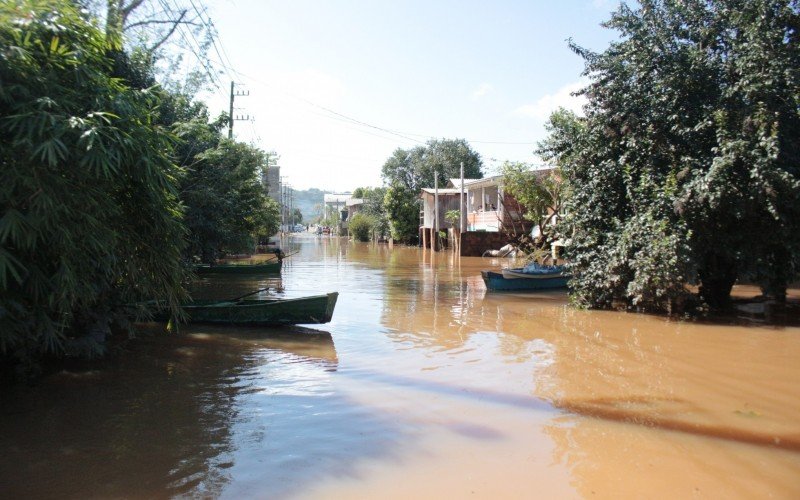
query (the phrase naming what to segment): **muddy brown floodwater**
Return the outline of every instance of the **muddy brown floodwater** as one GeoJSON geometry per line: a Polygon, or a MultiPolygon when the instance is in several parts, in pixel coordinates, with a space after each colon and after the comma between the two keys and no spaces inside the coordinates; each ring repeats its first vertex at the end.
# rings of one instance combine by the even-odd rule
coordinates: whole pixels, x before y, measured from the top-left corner
{"type": "Polygon", "coordinates": [[[225,299],[265,286],[282,288],[286,297],[333,290],[341,293],[333,319],[317,336],[282,330],[191,327],[180,336],[143,338],[126,346],[124,355],[89,370],[61,371],[34,388],[7,389],[0,398],[0,498],[142,498],[185,497],[262,498],[752,498],[800,498],[800,328],[765,326],[753,321],[718,326],[637,314],[573,310],[563,293],[487,294],[478,270],[501,265],[499,260],[432,255],[418,249],[356,244],[329,238],[297,238],[286,245],[300,252],[289,259],[281,277],[233,277],[203,280],[194,294],[225,299]]]}

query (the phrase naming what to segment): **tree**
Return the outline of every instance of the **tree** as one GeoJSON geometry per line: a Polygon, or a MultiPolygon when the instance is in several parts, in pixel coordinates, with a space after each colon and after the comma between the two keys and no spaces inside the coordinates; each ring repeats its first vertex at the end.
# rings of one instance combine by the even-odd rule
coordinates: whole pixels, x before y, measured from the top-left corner
{"type": "Polygon", "coordinates": [[[185,293],[182,285],[184,274],[180,259],[184,233],[175,184],[182,173],[169,159],[173,136],[153,121],[161,94],[158,90],[138,90],[111,76],[112,62],[107,56],[109,46],[102,31],[85,18],[72,1],[10,1],[0,5],[0,43],[4,48],[0,63],[3,84],[0,88],[0,279],[0,353],[30,360],[46,353],[64,353],[69,338],[86,340],[85,345],[98,348],[112,321],[128,319],[127,310],[119,305],[145,300],[164,300],[175,313],[185,293]]]}
{"type": "Polygon", "coordinates": [[[735,280],[748,275],[759,281],[770,294],[783,299],[787,281],[797,276],[800,223],[800,154],[800,45],[798,41],[798,5],[795,1],[765,0],[694,3],[647,0],[636,10],[623,4],[605,26],[619,30],[622,38],[600,54],[571,45],[584,58],[591,83],[584,91],[588,99],[585,119],[552,119],[550,141],[542,146],[561,166],[570,188],[563,234],[571,239],[567,251],[577,276],[573,282],[575,300],[586,305],[606,306],[617,300],[651,309],[668,310],[690,298],[685,284],[699,282],[700,298],[714,309],[726,306],[735,280]]]}
{"type": "Polygon", "coordinates": [[[170,127],[178,138],[173,154],[173,160],[187,171],[180,185],[180,199],[187,208],[186,219],[190,244],[186,252],[187,261],[197,258],[205,262],[212,262],[221,254],[245,252],[252,248],[255,239],[269,236],[277,232],[280,218],[280,208],[267,195],[267,187],[262,183],[266,176],[266,169],[278,159],[274,152],[266,153],[250,145],[224,139],[222,132],[227,127],[227,115],[222,114],[214,120],[209,120],[209,112],[204,103],[194,101],[187,93],[167,93],[162,100],[157,119],[170,127]]]}
{"type": "MultiPolygon", "coordinates": [[[[170,39],[181,26],[188,27],[196,38],[205,37],[207,41],[214,35],[204,21],[205,8],[181,6],[176,2],[169,4],[145,0],[80,0],[76,3],[83,4],[91,11],[105,18],[105,35],[107,40],[122,49],[124,39],[135,40],[147,54],[152,55],[170,39]]],[[[201,51],[205,50],[201,43],[201,51]]]]}
{"type": "Polygon", "coordinates": [[[389,221],[391,234],[393,239],[401,243],[408,244],[417,244],[419,237],[419,213],[418,194],[406,188],[398,185],[388,187],[385,192],[384,205],[389,221]]]}
{"type": "Polygon", "coordinates": [[[299,208],[294,208],[293,213],[293,220],[295,224],[302,224],[303,222],[303,217],[302,213],[299,208]]]}
{"type": "Polygon", "coordinates": [[[370,216],[366,219],[371,223],[370,232],[377,237],[387,237],[390,231],[388,215],[384,203],[386,189],[381,187],[358,187],[353,192],[353,198],[358,198],[363,200],[361,212],[370,216]]]}
{"type": "Polygon", "coordinates": [[[535,170],[528,164],[517,162],[505,162],[502,169],[504,191],[514,197],[524,210],[524,217],[540,227],[541,235],[536,241],[525,242],[535,247],[542,248],[549,248],[551,243],[557,239],[555,224],[561,214],[564,197],[565,186],[560,173],[548,170],[543,172],[535,170]]]}
{"type": "Polygon", "coordinates": [[[479,154],[473,151],[467,142],[462,139],[437,139],[427,141],[426,146],[418,146],[409,150],[398,148],[386,162],[382,168],[382,174],[385,185],[399,185],[411,191],[417,192],[422,188],[434,188],[434,172],[436,172],[440,186],[444,186],[450,178],[460,178],[460,163],[464,163],[465,178],[483,178],[482,170],[483,164],[479,154]]]}
{"type": "Polygon", "coordinates": [[[219,256],[229,253],[239,253],[251,250],[257,237],[272,234],[277,230],[279,210],[274,200],[269,199],[260,180],[266,161],[265,152],[246,144],[221,138],[218,146],[206,150],[197,155],[193,164],[188,170],[180,198],[186,206],[186,224],[189,231],[190,255],[199,257],[202,262],[213,263],[219,256]]]}
{"type": "Polygon", "coordinates": [[[375,227],[374,216],[364,213],[356,213],[350,221],[348,226],[350,234],[358,241],[365,242],[370,241],[372,235],[375,227]]]}

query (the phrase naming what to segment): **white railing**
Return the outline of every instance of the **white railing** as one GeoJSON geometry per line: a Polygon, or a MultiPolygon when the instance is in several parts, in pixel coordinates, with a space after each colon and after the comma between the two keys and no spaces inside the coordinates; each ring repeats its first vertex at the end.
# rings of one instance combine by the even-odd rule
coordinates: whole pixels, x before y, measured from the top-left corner
{"type": "Polygon", "coordinates": [[[501,226],[500,219],[501,215],[500,211],[488,211],[484,212],[473,212],[467,214],[467,231],[479,231],[481,230],[493,232],[499,231],[501,226]]]}

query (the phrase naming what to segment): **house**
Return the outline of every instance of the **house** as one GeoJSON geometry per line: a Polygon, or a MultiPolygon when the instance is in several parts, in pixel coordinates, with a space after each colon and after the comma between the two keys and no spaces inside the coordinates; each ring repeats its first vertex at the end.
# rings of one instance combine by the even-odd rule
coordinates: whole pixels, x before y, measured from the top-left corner
{"type": "Polygon", "coordinates": [[[355,214],[359,213],[363,208],[364,202],[364,198],[354,198],[350,197],[344,201],[345,207],[341,212],[341,218],[339,224],[340,229],[339,234],[342,236],[349,236],[349,224],[355,214]]]}
{"type": "MultiPolygon", "coordinates": [[[[486,250],[499,248],[509,243],[509,234],[523,234],[530,231],[534,223],[524,217],[524,210],[514,197],[504,191],[502,174],[480,179],[465,179],[463,183],[464,203],[464,227],[460,236],[461,241],[460,252],[462,256],[481,256],[486,250]]],[[[461,179],[450,179],[446,187],[438,190],[439,230],[452,227],[445,221],[444,216],[448,210],[459,210],[462,188],[461,179]]],[[[430,245],[430,236],[434,227],[435,189],[424,188],[420,195],[422,202],[420,229],[420,238],[423,244],[430,245]]],[[[538,175],[547,175],[552,169],[537,170],[538,175]]]]}
{"type": "Polygon", "coordinates": [[[453,188],[445,188],[439,189],[423,188],[420,195],[421,203],[420,216],[419,239],[427,248],[432,240],[432,235],[437,230],[446,230],[451,227],[451,223],[445,220],[446,213],[451,210],[459,211],[460,201],[460,190],[453,188]],[[438,194],[438,210],[437,212],[436,199],[438,194]]]}
{"type": "Polygon", "coordinates": [[[335,234],[347,234],[346,231],[347,226],[346,222],[348,218],[347,205],[346,207],[347,200],[352,199],[352,193],[348,192],[344,193],[330,193],[324,195],[324,219],[329,220],[336,221],[333,226],[335,234]]]}
{"type": "Polygon", "coordinates": [[[362,211],[364,207],[364,198],[350,198],[345,201],[345,205],[347,213],[346,220],[351,220],[354,215],[362,211]]]}

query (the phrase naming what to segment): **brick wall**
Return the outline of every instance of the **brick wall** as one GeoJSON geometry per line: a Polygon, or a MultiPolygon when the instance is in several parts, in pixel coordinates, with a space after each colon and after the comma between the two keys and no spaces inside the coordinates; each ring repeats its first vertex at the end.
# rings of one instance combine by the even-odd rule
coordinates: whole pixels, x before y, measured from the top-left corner
{"type": "Polygon", "coordinates": [[[461,234],[461,256],[481,256],[487,250],[497,250],[509,243],[508,237],[504,234],[499,232],[466,232],[461,234]]]}

